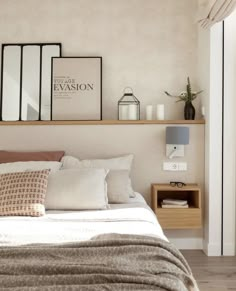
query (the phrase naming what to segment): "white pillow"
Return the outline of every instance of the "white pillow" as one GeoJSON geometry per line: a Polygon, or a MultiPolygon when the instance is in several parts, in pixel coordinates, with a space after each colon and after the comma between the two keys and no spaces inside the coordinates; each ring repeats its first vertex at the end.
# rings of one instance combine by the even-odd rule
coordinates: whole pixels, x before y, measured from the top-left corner
{"type": "MultiPolygon", "coordinates": [[[[82,160],[80,160],[77,158],[70,156],[64,156],[61,161],[62,163],[62,167],[63,169],[76,168],[103,168],[111,170],[113,170],[110,175],[110,176],[114,174],[116,169],[117,170],[126,170],[128,171],[128,175],[130,175],[130,172],[134,156],[133,154],[129,154],[124,156],[107,159],[82,160]]],[[[108,197],[110,191],[115,192],[116,192],[116,189],[113,190],[108,181],[108,197]]],[[[135,197],[135,193],[131,187],[132,191],[129,191],[129,197],[135,197]]],[[[123,184],[127,184],[127,180],[125,179],[123,184]]],[[[122,174],[119,178],[121,179],[122,174]]]]}
{"type": "Polygon", "coordinates": [[[129,171],[127,170],[110,170],[108,174],[106,179],[107,183],[107,191],[108,199],[109,203],[127,203],[129,202],[129,198],[133,195],[133,191],[131,183],[131,180],[129,176],[129,171]]]}
{"type": "Polygon", "coordinates": [[[57,171],[61,168],[62,164],[61,162],[51,161],[29,161],[27,162],[17,162],[0,164],[0,174],[17,172],[32,171],[38,171],[46,169],[50,169],[51,170],[50,173],[56,172],[57,171]]]}
{"type": "Polygon", "coordinates": [[[129,155],[107,159],[102,159],[84,160],[80,160],[77,158],[70,156],[64,156],[61,161],[62,163],[62,167],[63,169],[74,168],[101,168],[113,170],[131,170],[132,162],[134,157],[135,156],[131,154],[129,155]]]}
{"type": "Polygon", "coordinates": [[[108,207],[107,192],[107,187],[105,179],[108,172],[108,170],[102,169],[93,169],[85,168],[83,169],[68,169],[59,171],[55,173],[51,174],[48,180],[48,186],[45,201],[45,209],[71,210],[99,209],[105,209],[108,207]]]}

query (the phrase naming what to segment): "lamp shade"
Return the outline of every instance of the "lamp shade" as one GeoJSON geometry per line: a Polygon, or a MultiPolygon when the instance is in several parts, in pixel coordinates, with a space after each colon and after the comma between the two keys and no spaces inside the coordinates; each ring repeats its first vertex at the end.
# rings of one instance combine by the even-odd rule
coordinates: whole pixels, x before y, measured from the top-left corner
{"type": "Polygon", "coordinates": [[[187,127],[183,127],[177,126],[179,127],[166,127],[166,144],[184,145],[189,144],[189,128],[187,127]]]}

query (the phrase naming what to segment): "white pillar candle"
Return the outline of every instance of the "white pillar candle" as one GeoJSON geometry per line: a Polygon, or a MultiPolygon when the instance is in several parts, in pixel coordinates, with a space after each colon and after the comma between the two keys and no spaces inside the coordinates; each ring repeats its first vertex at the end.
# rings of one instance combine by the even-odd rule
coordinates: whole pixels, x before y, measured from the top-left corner
{"type": "Polygon", "coordinates": [[[128,105],[122,105],[121,107],[120,105],[119,112],[119,120],[126,120],[130,119],[128,117],[128,105]]]}
{"type": "Polygon", "coordinates": [[[137,120],[137,106],[134,104],[130,104],[128,107],[128,119],[131,120],[137,120]]]}
{"type": "Polygon", "coordinates": [[[146,120],[152,120],[153,108],[153,106],[151,105],[147,105],[146,108],[146,120]]]}
{"type": "Polygon", "coordinates": [[[156,114],[157,120],[164,120],[164,104],[158,104],[157,107],[157,116],[156,114]]]}
{"type": "Polygon", "coordinates": [[[201,108],[201,114],[204,119],[205,116],[205,107],[203,105],[201,108]]]}

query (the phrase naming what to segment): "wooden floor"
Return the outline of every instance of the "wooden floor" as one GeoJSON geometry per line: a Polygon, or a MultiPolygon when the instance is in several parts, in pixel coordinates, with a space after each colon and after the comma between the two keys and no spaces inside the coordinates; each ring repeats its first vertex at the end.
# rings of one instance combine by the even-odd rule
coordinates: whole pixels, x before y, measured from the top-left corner
{"type": "Polygon", "coordinates": [[[197,251],[184,250],[186,251],[181,251],[184,256],[188,262],[190,266],[201,291],[221,291],[232,290],[236,291],[236,257],[208,257],[201,251],[195,250],[197,251]]]}

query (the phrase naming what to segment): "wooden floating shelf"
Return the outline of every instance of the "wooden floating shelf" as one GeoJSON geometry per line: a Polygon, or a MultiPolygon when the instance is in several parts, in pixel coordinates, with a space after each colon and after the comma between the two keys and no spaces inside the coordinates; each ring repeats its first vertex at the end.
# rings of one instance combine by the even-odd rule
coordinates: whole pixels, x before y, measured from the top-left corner
{"type": "Polygon", "coordinates": [[[190,124],[188,125],[195,124],[205,124],[205,120],[201,119],[202,120],[126,120],[103,120],[99,121],[95,120],[89,121],[69,121],[71,120],[63,121],[2,121],[0,122],[0,126],[11,126],[38,125],[135,125],[142,124],[140,125],[153,124],[187,124],[185,125],[190,124]]]}

